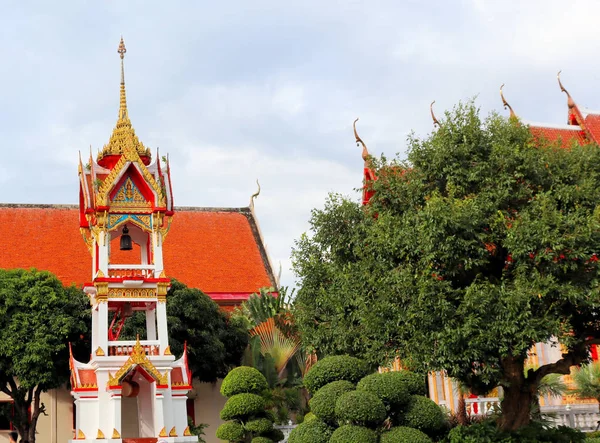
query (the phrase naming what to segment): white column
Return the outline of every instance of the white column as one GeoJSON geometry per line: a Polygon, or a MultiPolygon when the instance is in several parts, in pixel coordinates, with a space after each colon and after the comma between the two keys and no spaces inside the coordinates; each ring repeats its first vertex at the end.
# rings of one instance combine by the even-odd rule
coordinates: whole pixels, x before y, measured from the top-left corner
{"type": "Polygon", "coordinates": [[[163,265],[162,242],[162,235],[156,230],[152,233],[153,239],[152,243],[153,245],[153,255],[155,270],[155,276],[158,277],[163,270],[163,265]]]}
{"type": "Polygon", "coordinates": [[[182,438],[184,430],[188,427],[187,414],[187,395],[185,395],[186,390],[185,391],[177,392],[177,395],[172,394],[173,427],[175,425],[178,436],[182,438]]]}
{"type": "Polygon", "coordinates": [[[91,352],[94,353],[98,346],[98,341],[97,337],[98,333],[98,311],[97,306],[93,308],[92,309],[92,322],[91,345],[91,352]]]}
{"type": "MultiPolygon", "coordinates": [[[[97,337],[97,347],[99,347],[104,351],[105,355],[108,355],[108,301],[98,302],[97,323],[98,327],[96,333],[97,337]]],[[[93,348],[92,352],[95,354],[97,348],[93,348]]]]}
{"type": "Polygon", "coordinates": [[[103,231],[99,232],[98,258],[99,270],[106,276],[108,276],[109,246],[110,240],[110,234],[108,234],[103,231]]]}
{"type": "Polygon", "coordinates": [[[121,402],[121,396],[120,392],[115,392],[111,394],[110,405],[110,417],[108,421],[108,425],[105,433],[105,437],[109,440],[112,436],[115,429],[122,438],[121,411],[122,411],[121,402]]]}
{"type": "Polygon", "coordinates": [[[164,398],[162,390],[155,390],[154,411],[154,422],[155,436],[158,437],[161,430],[165,427],[165,432],[168,434],[170,430],[166,428],[164,416],[164,398]]]}
{"type": "Polygon", "coordinates": [[[169,345],[168,340],[167,319],[166,308],[166,302],[162,302],[158,301],[156,305],[156,310],[158,333],[158,338],[160,345],[160,351],[161,355],[163,355],[168,345],[169,345]]]}
{"type": "Polygon", "coordinates": [[[147,336],[147,340],[156,340],[156,310],[154,309],[148,309],[146,312],[146,318],[147,336]]]}

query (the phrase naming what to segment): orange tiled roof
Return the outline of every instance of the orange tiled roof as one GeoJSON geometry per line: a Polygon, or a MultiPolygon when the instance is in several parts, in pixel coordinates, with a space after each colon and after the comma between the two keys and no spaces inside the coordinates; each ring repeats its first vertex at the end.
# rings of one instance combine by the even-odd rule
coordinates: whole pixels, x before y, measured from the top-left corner
{"type": "Polygon", "coordinates": [[[543,138],[551,142],[561,141],[561,146],[566,147],[571,146],[572,141],[575,140],[580,144],[586,143],[586,139],[584,131],[578,126],[571,125],[572,128],[565,127],[539,126],[534,124],[528,127],[535,138],[543,138]]]}
{"type": "MultiPolygon", "coordinates": [[[[261,287],[275,286],[273,273],[253,215],[248,208],[230,209],[206,208],[176,208],[172,226],[164,244],[163,252],[166,275],[179,280],[189,286],[200,289],[224,305],[238,303],[261,287]]],[[[79,231],[79,208],[74,205],[19,205],[1,204],[0,209],[0,268],[34,268],[51,271],[64,283],[81,285],[92,280],[92,260],[79,231]]]]}

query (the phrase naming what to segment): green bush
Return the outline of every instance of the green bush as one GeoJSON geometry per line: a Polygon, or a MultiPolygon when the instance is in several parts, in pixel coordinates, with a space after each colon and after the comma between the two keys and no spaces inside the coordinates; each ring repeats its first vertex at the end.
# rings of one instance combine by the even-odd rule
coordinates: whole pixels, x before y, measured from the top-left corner
{"type": "Polygon", "coordinates": [[[237,418],[241,418],[263,413],[265,408],[265,400],[260,396],[255,394],[245,393],[237,394],[229,398],[221,411],[220,416],[222,420],[231,420],[237,418]]]}
{"type": "Polygon", "coordinates": [[[335,420],[335,410],[336,402],[342,394],[355,390],[354,386],[351,382],[342,380],[329,383],[318,390],[310,401],[309,404],[311,411],[315,416],[327,423],[333,423],[335,420]]]}
{"type": "Polygon", "coordinates": [[[230,442],[239,442],[243,440],[245,434],[242,425],[236,422],[227,422],[220,425],[216,431],[217,438],[230,442]]]}
{"type": "Polygon", "coordinates": [[[433,401],[426,397],[418,395],[413,395],[400,419],[402,425],[420,430],[429,435],[435,435],[444,425],[445,417],[443,412],[439,406],[433,401]]]}
{"type": "Polygon", "coordinates": [[[600,443],[600,437],[588,437],[585,439],[585,443],[600,443]]]}
{"type": "Polygon", "coordinates": [[[304,422],[309,422],[316,419],[318,418],[312,412],[308,412],[304,417],[304,422]]]}
{"type": "Polygon", "coordinates": [[[332,433],[332,429],[323,422],[317,419],[315,419],[308,422],[304,422],[293,429],[289,436],[288,443],[328,443],[332,433]]]}
{"type": "Polygon", "coordinates": [[[361,391],[351,391],[340,396],[336,403],[335,412],[336,417],[341,424],[351,424],[367,426],[376,426],[384,421],[387,415],[385,407],[382,401],[375,395],[369,392],[361,391]]]}
{"type": "Polygon", "coordinates": [[[323,386],[334,381],[345,380],[356,384],[360,379],[367,375],[369,371],[365,362],[356,358],[348,356],[330,356],[318,361],[308,372],[304,378],[304,385],[311,394],[315,393],[323,386]]]}
{"type": "Polygon", "coordinates": [[[376,432],[363,426],[347,425],[343,425],[334,431],[329,441],[331,443],[378,443],[378,436],[376,432]]]}
{"type": "Polygon", "coordinates": [[[595,431],[587,433],[586,434],[586,439],[599,438],[600,438],[600,431],[595,431]]]}
{"type": "Polygon", "coordinates": [[[408,384],[406,382],[406,378],[397,376],[398,372],[388,372],[384,373],[375,373],[367,376],[360,380],[357,386],[357,390],[371,392],[381,399],[388,409],[394,409],[402,406],[408,403],[410,399],[408,384]]]}
{"type": "Polygon", "coordinates": [[[425,376],[410,371],[404,370],[399,371],[394,371],[388,372],[394,377],[400,379],[407,388],[410,395],[419,395],[426,396],[427,394],[426,381],[425,376]]]}
{"type": "Polygon", "coordinates": [[[228,397],[242,393],[248,393],[261,394],[266,389],[268,389],[267,381],[260,371],[254,368],[245,366],[241,366],[231,370],[223,380],[220,391],[223,396],[228,397]]]}
{"type": "Polygon", "coordinates": [[[468,426],[459,426],[451,430],[446,440],[450,443],[562,443],[589,443],[591,439],[586,439],[585,434],[578,430],[563,426],[559,426],[555,428],[544,428],[542,424],[538,423],[533,423],[514,432],[503,432],[499,430],[493,420],[487,420],[481,423],[475,424],[468,426]]]}
{"type": "Polygon", "coordinates": [[[408,427],[401,427],[392,427],[389,431],[382,433],[380,439],[380,443],[432,443],[432,441],[427,435],[420,431],[416,429],[408,427]]]}
{"type": "Polygon", "coordinates": [[[259,418],[252,420],[248,421],[245,425],[245,429],[256,434],[264,434],[268,432],[273,429],[273,422],[266,418],[259,418]]]}
{"type": "Polygon", "coordinates": [[[272,442],[274,441],[269,438],[262,436],[258,436],[260,437],[254,437],[251,441],[251,443],[274,443],[272,442]]]}

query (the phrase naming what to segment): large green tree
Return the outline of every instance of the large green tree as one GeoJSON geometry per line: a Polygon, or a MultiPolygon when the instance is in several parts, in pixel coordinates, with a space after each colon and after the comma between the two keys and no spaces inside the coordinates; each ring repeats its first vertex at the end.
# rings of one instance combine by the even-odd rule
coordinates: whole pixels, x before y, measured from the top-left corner
{"type": "Polygon", "coordinates": [[[530,422],[530,407],[541,380],[550,373],[568,374],[571,366],[587,361],[589,344],[600,342],[600,292],[598,287],[600,238],[600,149],[597,145],[576,146],[566,149],[533,138],[527,127],[514,120],[508,121],[494,114],[483,120],[472,102],[449,111],[440,128],[425,138],[409,137],[407,160],[369,160],[379,179],[372,184],[375,194],[366,207],[350,199],[332,194],[322,209],[314,210],[310,221],[312,232],[298,239],[294,252],[294,269],[300,279],[294,314],[306,346],[322,354],[352,354],[378,365],[397,355],[416,370],[445,370],[475,393],[484,393],[497,385],[503,387],[502,414],[498,424],[505,430],[516,429],[530,422]],[[528,351],[535,342],[552,342],[565,348],[560,361],[523,371],[528,351]]]}
{"type": "MultiPolygon", "coordinates": [[[[169,341],[172,352],[176,355],[181,355],[185,343],[187,343],[188,360],[193,377],[205,382],[213,382],[226,376],[230,369],[240,364],[242,356],[248,344],[248,333],[245,325],[234,319],[230,319],[212,299],[198,289],[188,288],[185,284],[173,279],[167,295],[167,318],[169,330],[169,341]]],[[[142,338],[146,333],[146,321],[144,316],[138,313],[125,321],[123,333],[123,338],[134,338],[138,333],[142,338]]]]}
{"type": "Polygon", "coordinates": [[[36,427],[40,415],[45,413],[45,407],[40,398],[43,392],[61,387],[68,382],[70,374],[68,343],[74,343],[76,350],[83,350],[82,342],[88,331],[89,311],[89,302],[81,290],[74,287],[65,288],[57,278],[49,272],[32,270],[0,270],[0,390],[11,398],[14,403],[11,413],[8,417],[18,431],[22,442],[35,443],[36,427]]]}

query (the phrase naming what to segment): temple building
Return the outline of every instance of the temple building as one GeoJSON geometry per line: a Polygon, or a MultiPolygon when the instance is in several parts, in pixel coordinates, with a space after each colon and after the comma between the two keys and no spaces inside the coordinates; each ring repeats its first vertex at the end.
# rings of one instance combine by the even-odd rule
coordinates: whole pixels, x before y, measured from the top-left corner
{"type": "MultiPolygon", "coordinates": [[[[580,144],[594,143],[600,145],[600,111],[593,111],[578,104],[562,84],[559,71],[557,76],[559,88],[567,97],[567,114],[566,123],[562,124],[541,123],[520,119],[521,123],[527,125],[534,138],[560,144],[563,148],[567,148],[575,143],[580,144]]],[[[443,372],[429,374],[428,381],[429,396],[437,403],[446,407],[456,413],[460,394],[456,383],[443,372]]],[[[587,412],[590,404],[594,405],[594,411],[589,414],[589,420],[595,427],[596,419],[592,417],[597,410],[596,406],[597,402],[593,399],[582,399],[570,394],[566,394],[560,398],[548,396],[540,397],[540,404],[544,412],[556,412],[580,409],[587,412]]],[[[356,128],[357,119],[354,123],[354,133],[357,145],[362,148],[362,157],[364,161],[362,203],[366,206],[374,194],[372,183],[378,179],[376,172],[370,165],[368,148],[358,134],[356,128]]],[[[557,362],[565,349],[545,343],[537,343],[529,352],[529,357],[526,364],[531,367],[537,367],[557,362]]],[[[469,414],[479,414],[484,413],[499,404],[498,389],[494,389],[487,397],[470,395],[467,401],[467,410],[469,414]]],[[[503,96],[503,84],[499,90],[503,106],[509,111],[509,118],[517,118],[517,114],[503,96]]],[[[380,371],[401,370],[401,361],[397,360],[390,363],[388,367],[380,368],[380,371]]],[[[598,361],[600,345],[591,345],[590,352],[592,360],[598,361]]],[[[434,126],[442,126],[433,113],[433,101],[430,108],[434,126]]],[[[562,377],[567,385],[572,387],[571,375],[567,375],[562,377]]]]}
{"type": "MultiPolygon", "coordinates": [[[[121,59],[120,99],[117,122],[108,142],[97,155],[79,163],[79,201],[77,205],[40,205],[0,204],[0,268],[34,268],[52,272],[66,285],[82,287],[90,299],[92,314],[92,345],[90,362],[80,362],[71,357],[71,393],[67,389],[51,391],[41,397],[49,415],[40,417],[37,428],[39,443],[103,440],[121,441],[130,438],[152,438],[174,443],[193,441],[187,422],[209,424],[205,438],[206,442],[217,442],[214,432],[220,423],[219,413],[226,399],[219,394],[219,384],[200,383],[192,379],[187,366],[186,353],[178,358],[170,353],[165,301],[171,277],[206,293],[224,310],[231,310],[261,288],[278,286],[254,211],[254,193],[247,208],[174,207],[174,192],[171,186],[171,169],[168,158],[152,152],[137,137],[128,114],[123,63],[125,46],[122,39],[118,49],[121,59]],[[146,315],[146,335],[133,341],[119,340],[119,322],[136,310],[146,315]]],[[[8,441],[9,423],[0,422],[0,442],[8,441]]],[[[11,399],[0,395],[0,403],[11,399]]]]}

